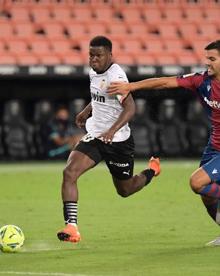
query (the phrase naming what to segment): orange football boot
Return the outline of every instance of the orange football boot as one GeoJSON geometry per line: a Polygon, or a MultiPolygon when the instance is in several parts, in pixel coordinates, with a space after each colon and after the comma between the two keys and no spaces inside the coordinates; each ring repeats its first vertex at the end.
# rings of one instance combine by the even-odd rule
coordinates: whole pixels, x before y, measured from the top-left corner
{"type": "Polygon", "coordinates": [[[81,239],[80,232],[79,234],[78,227],[70,224],[67,224],[64,229],[58,232],[57,235],[57,236],[60,241],[65,241],[75,243],[79,242],[81,239]]]}
{"type": "Polygon", "coordinates": [[[160,164],[160,160],[159,158],[151,157],[149,161],[149,163],[148,167],[153,170],[155,171],[155,176],[158,176],[159,175],[161,171],[160,164]]]}

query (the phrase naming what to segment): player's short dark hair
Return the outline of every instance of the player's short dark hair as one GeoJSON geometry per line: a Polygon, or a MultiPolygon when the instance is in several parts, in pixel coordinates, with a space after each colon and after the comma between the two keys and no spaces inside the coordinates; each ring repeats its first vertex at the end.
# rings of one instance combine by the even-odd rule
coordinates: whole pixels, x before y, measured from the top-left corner
{"type": "Polygon", "coordinates": [[[111,40],[104,36],[97,36],[92,39],[91,40],[89,45],[94,47],[98,47],[102,46],[106,48],[111,52],[112,52],[112,44],[111,40]]]}
{"type": "Polygon", "coordinates": [[[217,41],[212,42],[205,47],[205,50],[211,50],[215,49],[218,50],[219,54],[220,52],[220,40],[215,40],[217,41]]]}

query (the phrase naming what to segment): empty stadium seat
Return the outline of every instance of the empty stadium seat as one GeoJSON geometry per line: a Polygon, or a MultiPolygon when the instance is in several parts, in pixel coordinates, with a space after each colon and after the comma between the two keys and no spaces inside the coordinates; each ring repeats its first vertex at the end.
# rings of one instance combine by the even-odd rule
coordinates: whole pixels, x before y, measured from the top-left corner
{"type": "Polygon", "coordinates": [[[50,53],[50,52],[52,48],[50,44],[47,40],[43,39],[31,39],[33,40],[29,40],[28,42],[30,49],[31,52],[41,54],[45,54],[50,53]]]}
{"type": "Polygon", "coordinates": [[[17,61],[15,55],[11,54],[7,54],[4,50],[4,52],[0,53],[0,64],[3,65],[13,65],[17,63],[17,61]]]}
{"type": "Polygon", "coordinates": [[[27,8],[23,7],[13,7],[13,6],[8,10],[11,16],[11,19],[16,22],[26,22],[26,23],[31,20],[30,19],[29,10],[27,8]]]}
{"type": "Polygon", "coordinates": [[[145,53],[140,54],[140,53],[135,55],[135,64],[140,65],[156,65],[157,63],[155,55],[149,54],[147,52],[145,53]]]}
{"type": "Polygon", "coordinates": [[[122,6],[122,7],[117,9],[117,12],[120,16],[123,21],[131,23],[133,22],[137,23],[138,22],[143,22],[143,20],[141,12],[138,8],[130,7],[129,5],[127,6],[122,6]]]}
{"type": "Polygon", "coordinates": [[[115,62],[122,65],[134,65],[135,60],[133,56],[134,55],[129,54],[129,55],[126,53],[115,53],[114,58],[115,62]]]}
{"type": "Polygon", "coordinates": [[[175,56],[173,54],[169,53],[162,53],[156,56],[157,65],[173,65],[177,64],[177,60],[175,56]]]}
{"type": "Polygon", "coordinates": [[[35,30],[33,25],[31,23],[29,24],[22,22],[16,22],[15,24],[14,22],[15,35],[20,38],[29,38],[33,37],[34,33],[35,35],[35,30]]]}
{"type": "Polygon", "coordinates": [[[44,55],[39,55],[39,62],[40,64],[49,65],[55,65],[63,63],[60,61],[62,60],[60,56],[59,55],[51,54],[42,54],[44,55]]]}
{"type": "Polygon", "coordinates": [[[185,51],[180,54],[176,55],[176,58],[179,65],[195,65],[199,64],[199,60],[196,54],[192,51],[185,51]]]}
{"type": "Polygon", "coordinates": [[[24,53],[28,51],[27,46],[27,44],[25,40],[21,39],[12,38],[7,40],[7,45],[8,51],[11,51],[9,52],[17,54],[20,53],[24,53]]]}
{"type": "Polygon", "coordinates": [[[158,25],[158,27],[157,27],[159,31],[160,37],[166,39],[166,40],[178,38],[179,37],[178,30],[177,26],[176,25],[172,23],[168,23],[164,22],[164,23],[158,25]]]}
{"type": "Polygon", "coordinates": [[[61,23],[65,22],[69,22],[74,19],[73,18],[72,8],[71,10],[68,6],[64,7],[66,6],[60,7],[55,6],[51,9],[51,13],[53,17],[53,20],[56,22],[61,22],[61,23]]]}
{"type": "Polygon", "coordinates": [[[41,7],[36,5],[35,7],[34,5],[30,11],[30,15],[32,19],[35,23],[48,22],[54,19],[52,19],[52,14],[49,8],[45,7],[41,7]]]}
{"type": "Polygon", "coordinates": [[[101,23],[95,22],[89,22],[91,23],[87,24],[87,29],[88,33],[90,36],[91,37],[99,35],[103,35],[106,36],[107,31],[107,27],[105,23],[99,24],[101,23]]]}
{"type": "Polygon", "coordinates": [[[32,53],[25,52],[27,53],[21,53],[17,55],[16,56],[17,61],[18,65],[28,65],[26,66],[31,65],[35,65],[39,64],[39,60],[37,56],[32,53]]]}
{"type": "Polygon", "coordinates": [[[111,22],[115,19],[114,14],[114,10],[108,6],[102,5],[98,6],[95,6],[93,10],[93,13],[95,21],[100,22],[111,22]]]}
{"type": "Polygon", "coordinates": [[[13,25],[9,24],[11,23],[5,22],[1,22],[0,20],[0,39],[3,38],[8,38],[13,37],[14,33],[14,30],[13,25]]]}
{"type": "Polygon", "coordinates": [[[187,6],[184,8],[184,12],[185,20],[186,20],[190,22],[200,23],[204,21],[205,20],[202,8],[201,8],[197,6],[193,7],[194,8],[187,6]]]}
{"type": "Polygon", "coordinates": [[[70,53],[72,54],[70,56],[69,52],[65,54],[66,53],[62,53],[61,58],[63,64],[77,65],[81,65],[81,66],[88,63],[88,62],[84,56],[79,52],[75,51],[77,52],[70,53]]]}
{"type": "Polygon", "coordinates": [[[163,15],[164,19],[163,20],[168,23],[174,23],[174,24],[182,22],[183,18],[183,10],[179,7],[164,7],[163,11],[163,15]]]}
{"type": "Polygon", "coordinates": [[[61,39],[65,37],[64,30],[65,32],[64,26],[60,23],[55,21],[53,22],[49,22],[41,23],[39,26],[44,32],[47,37],[51,39],[61,39]]]}
{"type": "Polygon", "coordinates": [[[70,38],[76,38],[77,40],[78,36],[82,36],[87,34],[87,26],[86,24],[73,21],[72,23],[72,21],[70,22],[65,23],[65,27],[70,38]]]}
{"type": "Polygon", "coordinates": [[[162,14],[160,10],[161,9],[155,8],[150,8],[146,5],[142,10],[142,15],[145,20],[148,24],[160,23],[162,19],[162,14]]]}
{"type": "Polygon", "coordinates": [[[204,13],[205,19],[207,23],[209,22],[213,23],[218,24],[220,23],[220,19],[219,15],[220,13],[219,2],[217,7],[210,7],[207,5],[204,9],[204,13]]]}

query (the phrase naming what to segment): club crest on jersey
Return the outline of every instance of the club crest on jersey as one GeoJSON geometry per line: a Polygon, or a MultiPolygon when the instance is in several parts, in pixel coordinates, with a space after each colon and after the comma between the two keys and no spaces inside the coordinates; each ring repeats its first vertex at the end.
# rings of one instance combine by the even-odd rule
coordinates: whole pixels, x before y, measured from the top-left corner
{"type": "Polygon", "coordinates": [[[101,102],[105,103],[105,97],[98,94],[100,93],[96,92],[98,93],[92,93],[91,91],[91,96],[94,101],[101,102]]]}
{"type": "Polygon", "coordinates": [[[104,79],[103,78],[100,84],[100,89],[103,89],[106,85],[106,80],[104,79]]]}

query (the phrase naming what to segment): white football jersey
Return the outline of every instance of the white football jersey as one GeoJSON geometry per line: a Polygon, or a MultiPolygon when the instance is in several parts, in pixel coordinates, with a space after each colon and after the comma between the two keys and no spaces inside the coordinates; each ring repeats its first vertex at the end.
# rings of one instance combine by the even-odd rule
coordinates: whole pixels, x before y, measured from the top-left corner
{"type": "MultiPolygon", "coordinates": [[[[113,125],[120,115],[123,110],[123,108],[119,101],[119,96],[110,96],[107,92],[107,88],[111,82],[116,81],[121,81],[128,82],[126,74],[118,64],[112,64],[108,70],[101,74],[97,74],[92,68],[89,73],[90,79],[91,105],[92,105],[92,116],[86,120],[86,129],[93,137],[97,137],[108,130],[113,125]]],[[[127,123],[120,129],[114,134],[113,142],[117,142],[124,141],[128,139],[130,135],[130,129],[127,123]]]]}

